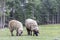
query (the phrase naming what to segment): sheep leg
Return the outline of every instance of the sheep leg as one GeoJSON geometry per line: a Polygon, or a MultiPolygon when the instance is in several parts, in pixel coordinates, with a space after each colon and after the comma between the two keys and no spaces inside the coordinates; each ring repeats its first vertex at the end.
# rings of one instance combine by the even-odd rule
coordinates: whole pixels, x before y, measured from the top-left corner
{"type": "Polygon", "coordinates": [[[30,35],[30,30],[27,28],[26,27],[28,35],[30,35]]]}
{"type": "Polygon", "coordinates": [[[11,34],[11,36],[15,36],[13,34],[13,30],[10,30],[11,34]]]}
{"type": "Polygon", "coordinates": [[[16,36],[18,36],[18,29],[16,32],[16,36]]]}

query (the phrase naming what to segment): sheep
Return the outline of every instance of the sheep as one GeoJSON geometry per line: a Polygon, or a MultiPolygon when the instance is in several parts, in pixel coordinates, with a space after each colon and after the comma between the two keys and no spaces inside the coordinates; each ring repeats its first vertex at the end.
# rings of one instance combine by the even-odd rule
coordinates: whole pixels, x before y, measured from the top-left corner
{"type": "Polygon", "coordinates": [[[32,35],[32,31],[33,33],[33,37],[34,35],[38,36],[39,30],[38,25],[36,21],[32,19],[26,19],[25,22],[25,24],[28,35],[32,35]]]}
{"type": "Polygon", "coordinates": [[[16,20],[12,20],[8,22],[10,23],[8,24],[10,32],[11,32],[11,36],[14,36],[13,33],[14,30],[16,30],[16,36],[21,36],[21,35],[23,32],[23,24],[20,22],[16,20]]]}

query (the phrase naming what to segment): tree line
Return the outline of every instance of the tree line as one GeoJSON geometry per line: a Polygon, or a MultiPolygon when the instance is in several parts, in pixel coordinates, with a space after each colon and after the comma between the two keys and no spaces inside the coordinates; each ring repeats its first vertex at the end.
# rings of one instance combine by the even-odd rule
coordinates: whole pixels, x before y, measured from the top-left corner
{"type": "Polygon", "coordinates": [[[60,0],[7,0],[6,3],[6,9],[7,7],[6,11],[7,9],[6,14],[7,17],[11,17],[20,21],[23,23],[25,22],[25,19],[30,18],[35,19],[38,23],[39,24],[53,24],[60,23],[60,0]]]}

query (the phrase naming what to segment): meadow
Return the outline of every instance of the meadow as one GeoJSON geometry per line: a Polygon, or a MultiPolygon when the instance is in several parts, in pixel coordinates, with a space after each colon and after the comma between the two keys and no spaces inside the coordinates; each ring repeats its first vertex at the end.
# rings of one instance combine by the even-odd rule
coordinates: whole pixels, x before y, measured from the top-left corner
{"type": "Polygon", "coordinates": [[[8,28],[0,29],[0,40],[60,40],[60,24],[50,24],[46,25],[40,25],[39,28],[39,32],[40,32],[39,36],[29,36],[28,37],[27,32],[24,26],[24,31],[22,35],[23,36],[16,36],[15,34],[16,32],[14,30],[14,36],[11,36],[10,32],[8,28]]]}

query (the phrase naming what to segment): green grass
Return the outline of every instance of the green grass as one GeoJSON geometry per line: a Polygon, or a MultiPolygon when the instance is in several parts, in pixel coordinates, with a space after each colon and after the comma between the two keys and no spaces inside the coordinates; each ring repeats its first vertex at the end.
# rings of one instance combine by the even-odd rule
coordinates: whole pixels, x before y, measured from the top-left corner
{"type": "MultiPolygon", "coordinates": [[[[39,28],[40,33],[39,36],[28,36],[25,28],[24,27],[24,31],[22,35],[23,36],[12,36],[11,37],[10,32],[8,28],[0,29],[0,40],[60,40],[60,24],[50,24],[48,25],[40,25],[39,28]]],[[[14,35],[15,35],[16,32],[14,30],[14,35]]]]}

